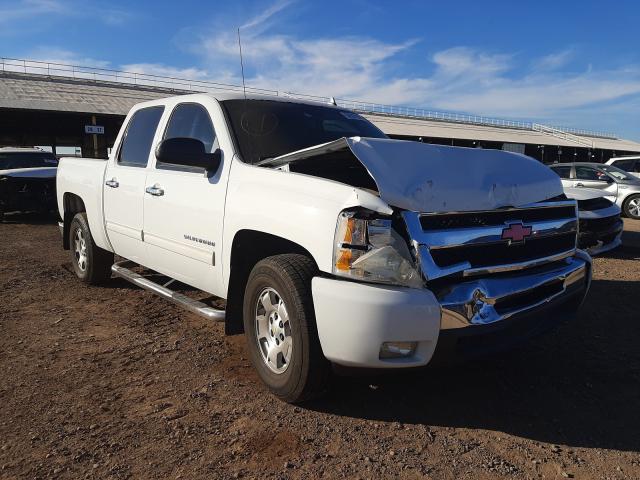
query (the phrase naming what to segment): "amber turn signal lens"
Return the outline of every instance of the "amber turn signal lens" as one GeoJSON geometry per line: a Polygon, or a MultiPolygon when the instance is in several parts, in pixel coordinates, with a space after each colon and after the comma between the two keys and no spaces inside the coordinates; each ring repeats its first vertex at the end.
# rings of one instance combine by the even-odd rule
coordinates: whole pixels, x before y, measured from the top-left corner
{"type": "Polygon", "coordinates": [[[341,249],[338,258],[336,262],[336,267],[338,270],[347,271],[350,269],[352,260],[352,251],[349,249],[341,249]]]}

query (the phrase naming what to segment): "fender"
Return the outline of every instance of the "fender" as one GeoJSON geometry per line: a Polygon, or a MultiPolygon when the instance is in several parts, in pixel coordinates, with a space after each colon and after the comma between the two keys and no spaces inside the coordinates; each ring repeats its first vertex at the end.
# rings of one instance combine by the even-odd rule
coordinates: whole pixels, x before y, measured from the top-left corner
{"type": "Polygon", "coordinates": [[[341,183],[311,176],[249,165],[235,159],[232,163],[227,192],[223,238],[223,264],[224,286],[228,289],[231,249],[235,235],[241,230],[253,230],[284,238],[299,245],[310,253],[320,271],[332,273],[334,234],[339,213],[347,208],[360,206],[387,215],[392,213],[390,206],[372,193],[341,183]]]}

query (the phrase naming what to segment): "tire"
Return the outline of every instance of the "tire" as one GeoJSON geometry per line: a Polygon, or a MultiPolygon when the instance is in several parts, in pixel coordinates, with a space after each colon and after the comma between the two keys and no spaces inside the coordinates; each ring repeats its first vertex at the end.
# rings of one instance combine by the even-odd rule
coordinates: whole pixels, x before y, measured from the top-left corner
{"type": "Polygon", "coordinates": [[[630,195],[625,201],[623,205],[623,212],[626,217],[634,219],[640,219],[640,195],[630,195]]]}
{"type": "Polygon", "coordinates": [[[74,271],[79,279],[88,284],[94,285],[106,282],[111,276],[111,267],[114,262],[114,257],[113,253],[100,248],[96,246],[90,231],[87,219],[86,213],[82,212],[75,215],[71,222],[69,236],[71,259],[74,271]]]}
{"type": "Polygon", "coordinates": [[[317,332],[311,290],[311,281],[317,270],[313,261],[304,255],[294,254],[283,254],[266,258],[257,263],[251,272],[246,285],[243,306],[243,316],[246,339],[251,360],[260,377],[272,393],[286,402],[297,403],[314,398],[326,390],[329,378],[330,364],[323,356],[317,332]]]}

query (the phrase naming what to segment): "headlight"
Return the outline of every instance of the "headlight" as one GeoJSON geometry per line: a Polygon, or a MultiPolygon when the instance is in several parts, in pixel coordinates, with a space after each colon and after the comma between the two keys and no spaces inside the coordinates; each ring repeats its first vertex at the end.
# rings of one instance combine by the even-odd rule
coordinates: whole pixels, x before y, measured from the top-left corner
{"type": "Polygon", "coordinates": [[[392,227],[392,220],[382,218],[368,218],[351,211],[344,211],[339,216],[336,230],[333,273],[338,276],[350,278],[357,280],[421,288],[423,283],[420,273],[416,269],[406,242],[392,227]]]}

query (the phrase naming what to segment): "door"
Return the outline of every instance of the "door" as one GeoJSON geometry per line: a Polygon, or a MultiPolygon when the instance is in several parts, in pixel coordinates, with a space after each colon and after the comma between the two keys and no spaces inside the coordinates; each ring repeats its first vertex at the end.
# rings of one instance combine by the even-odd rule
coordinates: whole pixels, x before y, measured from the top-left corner
{"type": "Polygon", "coordinates": [[[580,187],[589,188],[602,190],[604,195],[614,197],[617,195],[617,184],[611,177],[601,170],[590,166],[580,165],[575,165],[575,174],[574,187],[580,187]]]}
{"type": "MultiPolygon", "coordinates": [[[[221,294],[222,277],[220,252],[226,186],[220,182],[222,165],[217,172],[207,172],[202,168],[180,166],[162,163],[154,159],[154,165],[149,169],[146,182],[147,191],[144,197],[144,235],[150,268],[210,293],[221,294]]],[[[171,113],[162,139],[181,137],[195,138],[203,142],[207,152],[211,153],[219,147],[211,114],[201,103],[178,103],[171,113]]]]}
{"type": "Polygon", "coordinates": [[[116,253],[137,263],[145,264],[145,248],[143,242],[143,210],[144,190],[150,151],[164,107],[155,106],[141,109],[132,114],[122,139],[120,148],[116,155],[110,160],[105,173],[104,202],[104,216],[109,239],[116,253]]]}

